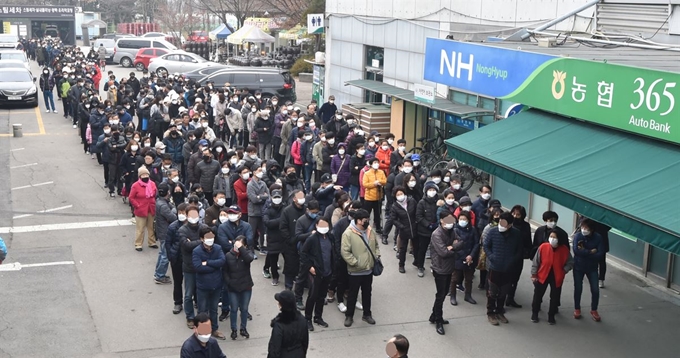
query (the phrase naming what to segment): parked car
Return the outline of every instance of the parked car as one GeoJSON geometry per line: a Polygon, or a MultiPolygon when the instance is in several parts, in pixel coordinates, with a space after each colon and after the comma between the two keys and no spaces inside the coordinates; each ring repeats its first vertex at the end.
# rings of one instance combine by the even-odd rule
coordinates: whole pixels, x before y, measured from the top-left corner
{"type": "Polygon", "coordinates": [[[109,63],[113,63],[113,59],[115,44],[115,40],[113,39],[96,39],[92,44],[92,49],[96,52],[98,51],[100,44],[103,44],[107,51],[107,55],[106,62],[109,63]]]}
{"type": "Polygon", "coordinates": [[[189,41],[198,42],[206,42],[209,40],[209,36],[207,32],[198,30],[196,31],[192,31],[192,32],[189,36],[189,41]]]}
{"type": "Polygon", "coordinates": [[[148,32],[144,34],[139,37],[148,38],[164,38],[169,35],[159,32],[148,32]]]}
{"type": "Polygon", "coordinates": [[[237,68],[236,66],[232,66],[223,64],[216,63],[215,65],[208,67],[199,68],[188,72],[183,73],[183,77],[187,80],[193,80],[197,81],[213,73],[224,69],[231,68],[237,68]]]}
{"type": "Polygon", "coordinates": [[[145,48],[138,50],[134,60],[134,66],[138,71],[142,71],[148,68],[151,59],[155,58],[168,53],[170,50],[159,48],[145,48]]]}
{"type": "Polygon", "coordinates": [[[0,34],[0,51],[9,50],[16,50],[18,49],[20,44],[17,35],[7,34],[0,34]]]}
{"type": "Polygon", "coordinates": [[[160,48],[170,50],[177,50],[176,46],[162,39],[156,38],[145,38],[137,37],[135,38],[126,38],[118,39],[114,48],[114,55],[113,59],[114,63],[118,63],[124,67],[129,67],[133,66],[135,57],[139,49],[146,48],[160,48]]]}
{"type": "Polygon", "coordinates": [[[29,104],[34,107],[38,106],[38,90],[35,84],[36,78],[32,76],[31,72],[27,69],[23,68],[0,68],[0,78],[2,79],[0,82],[0,105],[17,104],[29,104]]]}
{"type": "Polygon", "coordinates": [[[0,62],[0,69],[7,68],[16,68],[25,69],[26,67],[24,62],[19,60],[3,60],[1,61],[0,62]]]}
{"type": "Polygon", "coordinates": [[[102,39],[113,39],[114,41],[121,38],[136,37],[134,34],[114,33],[107,33],[97,38],[102,39]]]}
{"type": "MultiPolygon", "coordinates": [[[[0,52],[0,61],[7,60],[14,60],[19,61],[23,63],[25,68],[30,71],[30,64],[26,55],[24,51],[20,50],[5,50],[0,52]]],[[[4,80],[0,76],[0,81],[4,80]]]]}
{"type": "Polygon", "coordinates": [[[176,50],[156,58],[152,58],[148,67],[150,72],[155,72],[159,75],[166,73],[181,73],[190,71],[201,68],[214,66],[220,64],[206,60],[200,56],[195,54],[180,50],[176,50]]]}
{"type": "Polygon", "coordinates": [[[297,101],[296,89],[296,83],[289,71],[275,68],[257,68],[231,67],[233,68],[222,69],[202,78],[198,82],[203,85],[210,81],[214,82],[216,86],[222,86],[226,83],[230,83],[232,87],[241,88],[247,88],[252,92],[259,90],[262,92],[262,97],[265,101],[275,95],[283,102],[290,100],[294,103],[297,101]]]}

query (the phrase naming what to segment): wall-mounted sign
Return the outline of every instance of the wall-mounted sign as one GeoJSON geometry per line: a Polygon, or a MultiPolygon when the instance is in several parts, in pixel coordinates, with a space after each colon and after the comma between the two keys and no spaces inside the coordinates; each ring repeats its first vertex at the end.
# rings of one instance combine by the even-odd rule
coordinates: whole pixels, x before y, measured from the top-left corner
{"type": "Polygon", "coordinates": [[[435,101],[435,91],[434,87],[431,87],[419,84],[414,84],[414,96],[417,100],[428,103],[433,104],[435,101]]]}
{"type": "Polygon", "coordinates": [[[309,34],[320,34],[324,33],[324,14],[307,14],[307,28],[309,34]]]}

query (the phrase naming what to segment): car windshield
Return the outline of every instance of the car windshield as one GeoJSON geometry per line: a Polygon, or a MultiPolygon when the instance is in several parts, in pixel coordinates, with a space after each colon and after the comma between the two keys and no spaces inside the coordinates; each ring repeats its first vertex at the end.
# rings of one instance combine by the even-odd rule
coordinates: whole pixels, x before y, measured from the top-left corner
{"type": "Polygon", "coordinates": [[[0,34],[0,42],[17,42],[18,40],[16,35],[4,34],[0,34]]]}
{"type": "Polygon", "coordinates": [[[0,61],[0,68],[24,68],[24,67],[23,63],[14,61],[0,61]]]}
{"type": "Polygon", "coordinates": [[[31,82],[32,80],[30,74],[26,72],[7,71],[3,71],[0,76],[0,82],[31,82]]]}
{"type": "Polygon", "coordinates": [[[23,53],[12,53],[0,52],[0,60],[14,60],[25,61],[25,58],[23,53]]]}

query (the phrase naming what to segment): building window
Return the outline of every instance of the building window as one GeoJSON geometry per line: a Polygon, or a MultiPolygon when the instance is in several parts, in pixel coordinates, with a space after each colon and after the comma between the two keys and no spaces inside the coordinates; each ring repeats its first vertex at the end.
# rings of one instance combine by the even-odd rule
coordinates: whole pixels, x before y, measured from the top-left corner
{"type": "MultiPolygon", "coordinates": [[[[382,82],[383,78],[384,48],[369,46],[365,46],[365,74],[364,79],[371,80],[382,82]]],[[[370,103],[383,103],[383,95],[379,93],[366,90],[364,96],[364,101],[370,103]]]]}
{"type": "Polygon", "coordinates": [[[384,63],[384,48],[372,46],[365,46],[365,50],[366,56],[365,66],[374,68],[382,70],[384,63]]]}

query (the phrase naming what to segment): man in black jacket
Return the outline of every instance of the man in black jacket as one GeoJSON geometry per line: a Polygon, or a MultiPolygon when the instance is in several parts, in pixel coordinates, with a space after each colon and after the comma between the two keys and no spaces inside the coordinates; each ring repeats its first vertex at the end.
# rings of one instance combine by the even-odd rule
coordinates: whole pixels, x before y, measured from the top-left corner
{"type": "Polygon", "coordinates": [[[323,310],[325,302],[325,297],[333,272],[334,265],[337,260],[333,234],[329,233],[330,227],[328,219],[320,218],[316,221],[316,232],[307,238],[300,252],[301,270],[300,275],[308,274],[308,281],[310,284],[308,295],[305,307],[305,316],[307,320],[307,326],[309,331],[313,331],[314,327],[312,323],[312,313],[314,313],[313,322],[325,328],[329,326],[322,318],[323,310]]]}
{"type": "Polygon", "coordinates": [[[285,260],[283,272],[285,279],[285,288],[292,291],[295,278],[299,271],[299,256],[296,244],[295,230],[298,219],[305,215],[306,208],[305,205],[305,193],[299,189],[291,193],[292,203],[285,208],[281,215],[279,230],[283,243],[282,248],[282,252],[285,260]]]}
{"type": "Polygon", "coordinates": [[[196,287],[196,272],[192,263],[192,253],[194,248],[201,245],[200,232],[201,228],[209,228],[204,224],[199,224],[199,212],[197,206],[191,206],[187,211],[187,223],[180,228],[178,235],[181,249],[182,263],[182,267],[185,283],[184,304],[184,308],[187,320],[187,326],[194,329],[194,310],[193,299],[195,295],[196,287]]]}
{"type": "MultiPolygon", "coordinates": [[[[333,271],[333,276],[329,285],[327,301],[329,302],[333,302],[334,296],[337,292],[338,308],[341,313],[345,313],[347,308],[344,302],[344,296],[345,292],[348,288],[348,278],[347,263],[342,259],[335,260],[335,267],[333,271]]],[[[333,227],[332,231],[334,242],[335,257],[341,257],[340,251],[342,234],[346,231],[353,219],[353,214],[356,210],[361,209],[362,205],[360,200],[354,200],[345,210],[347,215],[340,219],[333,227]]]]}
{"type": "Polygon", "coordinates": [[[167,257],[170,263],[173,283],[173,302],[174,300],[173,314],[179,314],[183,308],[183,296],[182,287],[183,279],[182,260],[181,249],[179,239],[179,230],[187,221],[186,212],[189,206],[187,203],[182,203],[177,206],[177,220],[171,223],[167,229],[167,236],[165,246],[167,254],[167,257]]]}
{"type": "MultiPolygon", "coordinates": [[[[318,201],[314,200],[310,200],[306,205],[306,213],[297,220],[295,227],[295,241],[298,254],[308,238],[312,235],[316,233],[315,226],[319,217],[320,209],[318,201]]],[[[304,288],[307,286],[307,273],[304,271],[300,271],[295,281],[294,294],[295,292],[297,308],[301,310],[305,307],[302,300],[304,288]]]]}
{"type": "Polygon", "coordinates": [[[534,234],[532,247],[530,255],[530,259],[534,260],[533,259],[538,249],[541,244],[549,241],[550,231],[555,230],[558,236],[559,242],[568,242],[568,233],[560,227],[557,224],[559,217],[557,213],[553,211],[547,211],[543,213],[542,218],[545,224],[537,229],[534,234]]]}
{"type": "Polygon", "coordinates": [[[512,279],[511,287],[507,295],[506,306],[517,308],[522,308],[522,306],[515,301],[515,295],[518,283],[520,279],[523,268],[523,259],[529,259],[532,247],[531,230],[530,224],[525,220],[526,216],[526,209],[520,205],[515,205],[511,211],[514,219],[513,222],[513,227],[519,230],[520,238],[520,244],[522,247],[522,252],[521,259],[516,262],[514,268],[514,275],[512,279]]]}
{"type": "Polygon", "coordinates": [[[417,235],[418,239],[413,241],[413,246],[414,262],[418,268],[418,277],[424,277],[424,267],[426,252],[429,246],[432,233],[439,225],[439,221],[436,216],[438,195],[438,187],[434,182],[428,181],[425,185],[425,191],[426,195],[418,202],[416,211],[417,231],[417,235]]]}

